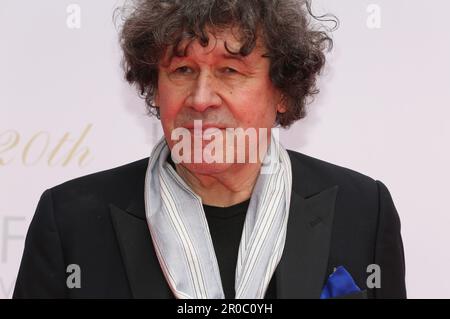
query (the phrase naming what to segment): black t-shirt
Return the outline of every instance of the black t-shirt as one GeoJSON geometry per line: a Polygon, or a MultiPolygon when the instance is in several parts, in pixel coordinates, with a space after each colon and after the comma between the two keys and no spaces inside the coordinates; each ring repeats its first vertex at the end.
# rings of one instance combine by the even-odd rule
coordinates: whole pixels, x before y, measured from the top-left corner
{"type": "MultiPolygon", "coordinates": [[[[223,208],[213,206],[203,205],[206,217],[209,227],[219,267],[225,298],[230,299],[235,298],[235,274],[240,242],[246,215],[250,200],[228,207],[223,208]]],[[[269,286],[265,297],[271,299],[275,298],[275,290],[274,279],[269,286]]]]}

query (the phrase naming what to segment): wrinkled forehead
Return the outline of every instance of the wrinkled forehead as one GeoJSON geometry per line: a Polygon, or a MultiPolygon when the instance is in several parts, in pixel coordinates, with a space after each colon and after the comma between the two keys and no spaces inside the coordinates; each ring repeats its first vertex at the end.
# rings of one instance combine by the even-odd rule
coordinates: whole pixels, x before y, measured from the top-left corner
{"type": "Polygon", "coordinates": [[[186,38],[181,40],[177,43],[168,46],[164,49],[160,63],[164,66],[169,65],[173,59],[193,56],[191,55],[195,54],[214,55],[218,57],[229,58],[234,58],[247,62],[258,58],[262,58],[266,53],[266,48],[262,40],[261,35],[257,37],[254,49],[248,55],[244,55],[239,52],[244,44],[239,29],[230,27],[225,29],[216,30],[208,29],[205,33],[208,39],[207,43],[202,43],[201,39],[197,38],[186,38]]]}

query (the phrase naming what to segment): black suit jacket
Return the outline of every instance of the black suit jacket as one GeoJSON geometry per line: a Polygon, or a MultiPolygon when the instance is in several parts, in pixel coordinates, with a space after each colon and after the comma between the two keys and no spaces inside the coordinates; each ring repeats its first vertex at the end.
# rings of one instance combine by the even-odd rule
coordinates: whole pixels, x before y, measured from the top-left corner
{"type": "MultiPolygon", "coordinates": [[[[165,280],[156,257],[145,218],[144,199],[144,179],[148,162],[147,158],[124,166],[79,178],[47,190],[43,193],[26,237],[25,247],[13,298],[174,298],[165,280]],[[66,282],[69,275],[66,271],[69,264],[79,265],[81,270],[81,288],[68,288],[66,282]]],[[[285,247],[282,257],[271,282],[275,287],[277,298],[319,298],[328,277],[336,266],[344,266],[368,298],[405,298],[405,265],[399,218],[389,192],[384,184],[354,171],[325,162],[293,151],[289,151],[293,172],[293,186],[285,247]],[[368,289],[366,283],[368,277],[367,266],[376,263],[381,267],[381,288],[368,289]]]]}

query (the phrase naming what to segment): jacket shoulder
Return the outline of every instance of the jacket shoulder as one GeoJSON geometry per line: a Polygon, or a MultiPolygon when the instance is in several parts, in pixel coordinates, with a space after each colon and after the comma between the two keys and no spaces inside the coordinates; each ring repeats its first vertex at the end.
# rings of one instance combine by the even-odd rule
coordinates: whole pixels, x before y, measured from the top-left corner
{"type": "Polygon", "coordinates": [[[54,198],[57,203],[70,206],[79,203],[85,203],[93,201],[112,202],[121,204],[122,199],[124,205],[135,190],[139,183],[145,176],[148,162],[148,158],[144,158],[127,164],[76,178],[65,182],[50,189],[54,198]]]}
{"type": "Polygon", "coordinates": [[[310,183],[312,188],[317,187],[322,187],[338,185],[342,188],[348,188],[354,191],[368,191],[373,192],[377,188],[375,179],[367,175],[352,169],[334,164],[308,155],[290,150],[288,150],[293,168],[294,180],[297,179],[297,182],[305,182],[305,178],[310,183]]]}

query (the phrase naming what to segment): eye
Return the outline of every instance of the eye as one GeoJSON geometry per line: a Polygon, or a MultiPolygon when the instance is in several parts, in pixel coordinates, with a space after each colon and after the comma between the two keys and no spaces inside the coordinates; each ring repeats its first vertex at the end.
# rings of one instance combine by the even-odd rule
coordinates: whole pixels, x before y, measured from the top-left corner
{"type": "Polygon", "coordinates": [[[187,66],[184,66],[176,68],[174,72],[176,73],[183,74],[188,74],[192,73],[193,70],[189,67],[187,66]]]}
{"type": "Polygon", "coordinates": [[[231,74],[238,73],[238,71],[230,67],[225,67],[224,69],[223,67],[223,72],[226,73],[231,74]]]}

